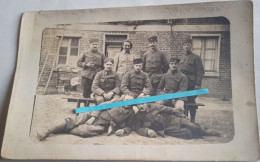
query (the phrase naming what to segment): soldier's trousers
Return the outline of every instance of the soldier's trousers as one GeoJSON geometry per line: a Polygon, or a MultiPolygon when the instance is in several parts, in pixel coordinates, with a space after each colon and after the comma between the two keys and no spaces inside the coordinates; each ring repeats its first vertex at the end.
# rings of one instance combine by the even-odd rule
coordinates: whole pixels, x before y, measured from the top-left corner
{"type": "Polygon", "coordinates": [[[88,78],[82,77],[81,86],[82,86],[83,94],[84,99],[85,98],[89,98],[91,93],[91,89],[93,80],[88,78]]]}
{"type": "Polygon", "coordinates": [[[66,123],[66,128],[65,128],[68,133],[82,137],[86,137],[95,136],[101,134],[105,129],[106,128],[100,125],[90,125],[86,124],[86,122],[90,117],[90,113],[88,112],[86,113],[82,113],[78,115],[75,119],[69,118],[67,118],[65,119],[66,123]]]}
{"type": "Polygon", "coordinates": [[[180,128],[179,130],[173,129],[172,130],[168,128],[168,130],[166,127],[165,134],[167,134],[174,137],[186,139],[197,138],[199,138],[206,134],[204,129],[202,128],[197,124],[195,124],[191,122],[186,118],[182,118],[180,128]]]}
{"type": "MultiPolygon", "coordinates": [[[[99,95],[95,95],[95,99],[98,105],[103,103],[104,102],[108,100],[105,100],[103,96],[99,95]]],[[[114,94],[114,96],[109,100],[116,99],[118,98],[119,100],[120,96],[116,94],[114,94]]]]}

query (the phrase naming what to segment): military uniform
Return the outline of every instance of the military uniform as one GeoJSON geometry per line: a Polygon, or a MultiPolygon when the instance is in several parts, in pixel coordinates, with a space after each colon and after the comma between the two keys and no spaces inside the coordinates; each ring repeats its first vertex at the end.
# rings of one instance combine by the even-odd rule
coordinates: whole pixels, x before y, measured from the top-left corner
{"type": "Polygon", "coordinates": [[[122,128],[125,130],[125,134],[127,135],[131,133],[134,122],[134,119],[135,115],[134,110],[130,107],[131,108],[121,107],[117,107],[119,108],[114,108],[101,111],[99,115],[91,126],[84,123],[94,114],[84,113],[79,115],[76,119],[72,120],[71,118],[67,118],[66,121],[66,126],[65,130],[68,130],[69,133],[83,137],[85,137],[94,136],[102,133],[110,126],[111,122],[115,123],[116,124],[116,128],[114,129],[119,129],[121,125],[121,124],[125,122],[125,126],[122,128]]]}
{"type": "MultiPolygon", "coordinates": [[[[201,86],[203,77],[204,75],[204,70],[202,62],[202,60],[198,55],[191,53],[190,52],[187,56],[186,54],[181,57],[179,69],[183,74],[185,74],[188,80],[188,86],[187,90],[194,90],[196,85],[199,86],[201,86]]],[[[191,106],[190,108],[186,108],[190,110],[191,116],[191,121],[195,123],[196,108],[197,110],[198,106],[191,106]]],[[[189,96],[191,97],[187,97],[189,103],[196,103],[195,99],[196,99],[197,96],[189,96]]]]}
{"type": "Polygon", "coordinates": [[[156,50],[157,51],[150,51],[146,52],[143,56],[143,71],[149,74],[149,77],[153,88],[152,95],[155,95],[156,93],[157,88],[162,77],[163,73],[166,73],[168,69],[168,62],[166,57],[164,53],[160,51],[156,50]]]}
{"type": "Polygon", "coordinates": [[[114,96],[111,99],[111,100],[115,98],[120,98],[119,93],[120,95],[120,82],[118,74],[112,71],[106,71],[105,70],[98,72],[96,75],[92,85],[92,90],[95,95],[95,98],[98,105],[104,102],[105,100],[102,94],[105,93],[112,92],[110,91],[114,92],[114,96]]]}
{"type": "MultiPolygon", "coordinates": [[[[183,74],[177,70],[173,70],[169,69],[167,73],[164,74],[160,82],[157,90],[157,94],[162,94],[173,93],[178,92],[187,91],[188,83],[187,77],[183,74]]],[[[157,102],[161,104],[165,104],[169,101],[173,101],[171,100],[165,100],[157,102]]],[[[179,98],[180,100],[187,101],[187,98],[185,97],[181,98],[179,98]]]]}
{"type": "Polygon", "coordinates": [[[77,65],[79,67],[83,68],[83,69],[80,73],[82,78],[82,82],[81,83],[83,91],[83,97],[90,97],[91,92],[91,88],[93,80],[97,72],[101,71],[103,69],[104,59],[105,58],[103,54],[97,51],[98,52],[94,52],[90,51],[83,54],[83,56],[78,60],[77,65]],[[92,67],[89,67],[84,64],[91,63],[89,62],[96,64],[92,67]]]}
{"type": "MultiPolygon", "coordinates": [[[[109,127],[111,123],[115,123],[116,125],[116,129],[120,128],[125,130],[125,135],[127,135],[131,133],[134,124],[135,118],[134,120],[135,115],[134,110],[130,107],[117,107],[119,108],[114,108],[101,111],[98,116],[96,116],[97,114],[95,111],[83,113],[81,113],[73,119],[74,118],[67,118],[61,123],[56,125],[45,132],[41,134],[38,134],[37,137],[40,140],[44,140],[49,134],[68,133],[82,137],[87,137],[94,136],[98,135],[102,133],[109,127]],[[93,116],[95,116],[96,118],[92,125],[88,125],[86,122],[93,116]],[[124,123],[125,122],[123,126],[120,124],[124,123]]],[[[120,99],[114,99],[105,103],[110,103],[119,101],[123,101],[120,99]]]]}
{"type": "Polygon", "coordinates": [[[138,55],[130,53],[126,53],[124,50],[121,52],[116,54],[114,58],[115,62],[114,64],[113,71],[117,72],[119,75],[120,76],[124,75],[125,73],[133,70],[133,66],[134,66],[133,62],[134,58],[136,58],[138,55]]]}
{"type": "Polygon", "coordinates": [[[192,137],[192,133],[189,129],[181,127],[181,122],[186,119],[183,114],[170,107],[154,103],[149,103],[144,106],[148,106],[147,110],[145,111],[138,111],[136,115],[136,122],[135,126],[136,132],[140,135],[144,136],[148,136],[148,130],[151,129],[155,131],[164,137],[164,133],[174,137],[183,138],[190,138],[192,137]]]}
{"type": "Polygon", "coordinates": [[[141,93],[144,93],[146,95],[150,95],[152,87],[150,81],[148,77],[144,72],[140,71],[140,73],[136,73],[135,71],[131,71],[131,72],[126,73],[123,78],[121,84],[121,90],[123,94],[133,96],[134,98],[138,97],[141,93]]]}

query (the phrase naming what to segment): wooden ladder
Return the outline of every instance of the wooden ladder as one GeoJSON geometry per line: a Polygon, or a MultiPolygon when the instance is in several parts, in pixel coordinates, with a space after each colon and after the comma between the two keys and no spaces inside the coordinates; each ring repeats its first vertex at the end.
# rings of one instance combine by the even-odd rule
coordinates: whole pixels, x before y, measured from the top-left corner
{"type": "Polygon", "coordinates": [[[66,30],[66,25],[62,25],[63,27],[64,28],[59,28],[60,25],[57,25],[56,30],[54,35],[48,52],[46,57],[37,82],[37,91],[39,92],[43,92],[40,94],[45,94],[52,76],[54,67],[55,67],[56,61],[58,57],[59,53],[60,46],[64,36],[65,28],[66,30]],[[53,47],[54,49],[56,45],[55,42],[56,36],[58,29],[62,29],[63,30],[62,35],[60,39],[58,44],[57,49],[56,48],[54,53],[53,51],[53,47]],[[44,84],[40,84],[42,80],[44,83],[46,79],[47,78],[43,76],[48,76],[47,82],[44,86],[44,84]],[[41,85],[43,85],[43,90],[41,90],[41,85]],[[52,63],[48,63],[49,60],[52,63]],[[48,65],[50,66],[45,66],[48,65]],[[51,65],[51,70],[50,68],[51,65]]]}

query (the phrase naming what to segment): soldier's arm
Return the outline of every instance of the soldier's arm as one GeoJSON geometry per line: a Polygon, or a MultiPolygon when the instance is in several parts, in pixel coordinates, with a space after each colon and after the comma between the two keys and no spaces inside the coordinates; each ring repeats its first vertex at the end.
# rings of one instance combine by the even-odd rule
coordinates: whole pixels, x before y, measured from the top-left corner
{"type": "MultiPolygon", "coordinates": [[[[179,86],[179,88],[178,92],[180,92],[187,91],[188,85],[188,80],[186,76],[183,76],[181,82],[179,86]]],[[[181,97],[183,98],[179,98],[180,100],[187,101],[187,98],[185,97],[181,97]]]]}
{"type": "Polygon", "coordinates": [[[92,91],[97,95],[102,95],[104,92],[105,91],[101,89],[100,86],[100,79],[102,75],[102,73],[100,72],[98,72],[95,77],[93,81],[92,87],[92,91]]]}
{"type": "Polygon", "coordinates": [[[161,57],[163,66],[162,69],[163,73],[166,73],[168,71],[169,67],[168,61],[165,54],[163,52],[161,57]]]}
{"type": "Polygon", "coordinates": [[[158,86],[157,93],[158,94],[164,94],[164,91],[163,91],[165,87],[165,76],[164,74],[158,86]]]}
{"type": "Polygon", "coordinates": [[[137,134],[141,135],[142,136],[148,136],[148,132],[149,128],[148,127],[144,127],[143,124],[144,120],[143,122],[141,115],[140,117],[140,114],[136,114],[135,129],[137,130],[135,130],[137,134]]]}
{"type": "Polygon", "coordinates": [[[143,58],[143,65],[142,69],[145,73],[146,61],[146,55],[148,54],[144,53],[143,58]]]}
{"type": "Polygon", "coordinates": [[[162,105],[156,104],[157,110],[163,113],[170,114],[174,114],[176,116],[181,117],[185,117],[185,115],[179,111],[174,108],[162,105]]]}
{"type": "Polygon", "coordinates": [[[120,93],[120,80],[118,74],[116,74],[116,80],[115,87],[112,91],[113,93],[114,91],[114,93],[119,95],[120,93]]]}
{"type": "Polygon", "coordinates": [[[83,53],[83,55],[77,62],[77,66],[81,68],[85,68],[86,67],[85,64],[85,56],[83,53]]]}
{"type": "Polygon", "coordinates": [[[201,86],[203,77],[204,75],[204,68],[202,63],[202,59],[199,57],[197,57],[196,61],[195,59],[196,63],[196,68],[197,76],[196,85],[201,86]]]}
{"type": "Polygon", "coordinates": [[[129,90],[128,86],[129,88],[129,85],[130,73],[126,73],[123,77],[122,79],[120,88],[124,95],[125,94],[133,96],[133,93],[129,90]]]}
{"type": "Polygon", "coordinates": [[[112,69],[114,72],[117,72],[118,66],[119,61],[118,63],[119,55],[117,53],[113,59],[114,59],[114,65],[112,69]]]}
{"type": "Polygon", "coordinates": [[[101,63],[101,68],[103,71],[104,67],[104,61],[105,57],[104,54],[100,54],[102,55],[101,60],[102,58],[101,63]]]}
{"type": "Polygon", "coordinates": [[[149,78],[146,74],[144,74],[145,78],[145,87],[143,91],[144,94],[146,95],[150,95],[152,90],[152,86],[149,78]]]}

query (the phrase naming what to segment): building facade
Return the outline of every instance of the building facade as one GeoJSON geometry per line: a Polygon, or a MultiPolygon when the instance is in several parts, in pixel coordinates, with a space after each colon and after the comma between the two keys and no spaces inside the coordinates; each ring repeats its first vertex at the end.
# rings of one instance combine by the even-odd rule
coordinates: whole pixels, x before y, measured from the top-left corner
{"type": "Polygon", "coordinates": [[[208,88],[210,92],[209,96],[216,97],[222,99],[232,99],[231,72],[230,45],[230,25],[228,20],[223,17],[217,17],[215,18],[180,19],[153,20],[141,21],[113,22],[90,24],[76,24],[66,25],[56,28],[47,28],[43,31],[42,40],[41,57],[39,65],[39,81],[37,89],[37,94],[43,94],[43,89],[47,88],[45,94],[58,93],[57,86],[65,83],[61,81],[78,76],[78,71],[82,70],[76,66],[76,62],[82,55],[86,51],[90,49],[89,39],[95,38],[99,38],[98,47],[99,51],[103,52],[106,57],[112,57],[121,50],[121,42],[126,39],[132,40],[133,45],[132,52],[141,55],[148,50],[148,38],[152,36],[158,36],[158,44],[159,50],[164,51],[169,59],[171,56],[180,57],[184,52],[182,48],[182,43],[186,38],[191,38],[193,42],[193,46],[192,51],[203,59],[203,65],[205,69],[205,74],[201,88],[208,88]]]}

